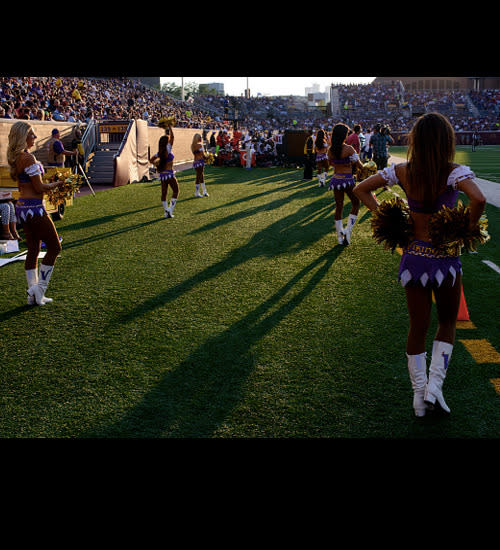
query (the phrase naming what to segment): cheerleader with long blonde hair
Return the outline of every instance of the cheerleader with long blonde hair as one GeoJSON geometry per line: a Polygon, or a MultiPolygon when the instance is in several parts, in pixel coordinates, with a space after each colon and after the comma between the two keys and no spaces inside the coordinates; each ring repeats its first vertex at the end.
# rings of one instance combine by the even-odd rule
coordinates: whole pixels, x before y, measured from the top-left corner
{"type": "Polygon", "coordinates": [[[52,302],[52,298],[46,298],[45,293],[51,278],[56,259],[61,251],[61,245],[56,229],[52,220],[45,210],[43,203],[43,196],[45,192],[58,186],[64,182],[60,181],[44,183],[42,178],[44,171],[42,164],[28,150],[35,144],[36,136],[31,125],[24,121],[18,121],[12,125],[8,139],[7,158],[12,179],[18,182],[19,196],[15,208],[17,221],[22,223],[28,250],[25,262],[25,270],[28,286],[28,305],[43,305],[52,302]],[[41,263],[39,273],[37,273],[37,262],[42,240],[46,243],[47,249],[46,254],[41,263]]]}
{"type": "Polygon", "coordinates": [[[205,167],[204,155],[205,155],[202,137],[198,132],[193,137],[191,148],[194,158],[193,167],[196,173],[195,192],[195,196],[198,197],[209,196],[205,185],[204,176],[204,165],[205,167]],[[202,190],[203,194],[200,194],[200,185],[202,190]]]}

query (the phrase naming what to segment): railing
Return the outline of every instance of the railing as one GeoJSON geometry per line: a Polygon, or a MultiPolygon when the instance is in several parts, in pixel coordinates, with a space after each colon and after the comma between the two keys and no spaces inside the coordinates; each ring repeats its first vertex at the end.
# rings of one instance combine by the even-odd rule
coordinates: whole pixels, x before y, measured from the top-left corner
{"type": "Polygon", "coordinates": [[[84,151],[84,158],[83,165],[85,166],[87,162],[89,155],[94,151],[97,139],[96,134],[96,121],[93,119],[91,119],[88,124],[82,137],[82,143],[84,151]]]}

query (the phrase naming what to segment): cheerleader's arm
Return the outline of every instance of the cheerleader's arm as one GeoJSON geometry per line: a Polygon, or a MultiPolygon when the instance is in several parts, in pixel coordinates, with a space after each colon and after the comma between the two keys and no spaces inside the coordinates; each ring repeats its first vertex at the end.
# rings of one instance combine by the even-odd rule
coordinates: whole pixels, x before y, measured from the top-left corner
{"type": "Polygon", "coordinates": [[[463,179],[457,183],[457,188],[466,194],[469,199],[470,218],[469,223],[469,229],[471,230],[475,228],[485,208],[486,203],[486,199],[477,184],[471,179],[463,179]]]}
{"type": "Polygon", "coordinates": [[[379,205],[379,202],[373,194],[374,190],[387,186],[387,181],[379,172],[371,176],[370,176],[354,187],[353,192],[363,203],[369,210],[373,211],[377,209],[379,205]]]}

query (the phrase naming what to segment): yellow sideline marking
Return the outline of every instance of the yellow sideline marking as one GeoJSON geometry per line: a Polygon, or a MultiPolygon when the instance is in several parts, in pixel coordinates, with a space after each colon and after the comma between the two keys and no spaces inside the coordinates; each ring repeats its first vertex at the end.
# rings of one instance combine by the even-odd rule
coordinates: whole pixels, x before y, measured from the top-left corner
{"type": "Polygon", "coordinates": [[[465,340],[459,340],[466,348],[472,356],[476,363],[500,363],[500,355],[492,345],[485,339],[467,339],[465,340]]]}
{"type": "Polygon", "coordinates": [[[492,378],[494,379],[490,379],[490,381],[494,387],[496,393],[500,394],[500,378],[492,378]]]}
{"type": "Polygon", "coordinates": [[[468,320],[470,321],[457,321],[456,324],[456,328],[459,329],[475,329],[477,328],[472,321],[468,320]]]}

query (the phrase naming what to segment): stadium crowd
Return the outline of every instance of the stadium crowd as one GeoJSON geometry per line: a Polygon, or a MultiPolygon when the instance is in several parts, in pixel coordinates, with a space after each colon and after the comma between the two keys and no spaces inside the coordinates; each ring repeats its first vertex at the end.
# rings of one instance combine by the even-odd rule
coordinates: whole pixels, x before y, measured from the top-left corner
{"type": "MultiPolygon", "coordinates": [[[[251,133],[255,147],[260,149],[259,156],[274,158],[265,162],[276,162],[279,157],[275,147],[270,151],[271,135],[279,135],[286,129],[300,129],[305,130],[322,128],[329,131],[338,120],[352,127],[357,124],[369,132],[377,122],[388,126],[394,134],[409,132],[416,113],[434,110],[446,115],[456,131],[495,131],[500,129],[500,90],[466,91],[406,91],[398,82],[335,86],[337,97],[337,115],[328,114],[325,109],[308,106],[306,97],[290,96],[267,97],[263,96],[247,98],[241,97],[197,96],[182,101],[138,81],[125,78],[31,77],[0,77],[0,118],[65,121],[86,124],[91,120],[113,120],[137,118],[147,120],[150,125],[156,125],[161,117],[175,115],[178,127],[197,128],[215,132],[233,131],[233,118],[238,118],[238,129],[251,133]]],[[[224,144],[224,150],[232,145],[224,144]]]]}

